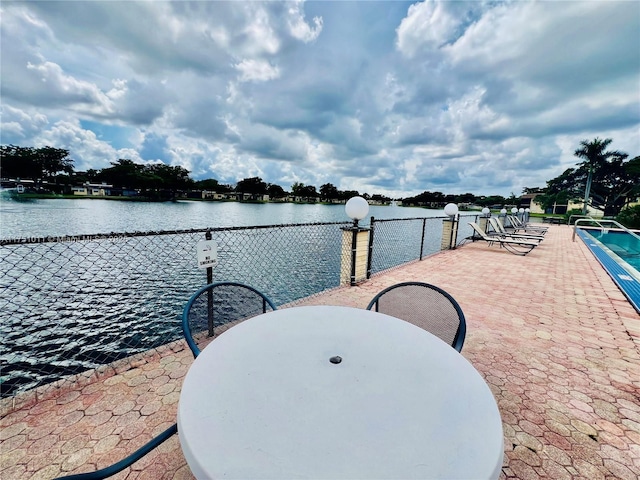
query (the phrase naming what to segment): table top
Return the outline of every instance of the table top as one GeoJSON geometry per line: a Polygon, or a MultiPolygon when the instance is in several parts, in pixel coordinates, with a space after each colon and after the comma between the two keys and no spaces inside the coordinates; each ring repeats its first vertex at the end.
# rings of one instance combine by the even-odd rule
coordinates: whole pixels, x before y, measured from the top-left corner
{"type": "Polygon", "coordinates": [[[196,478],[280,479],[291,478],[327,479],[402,478],[498,478],[503,461],[503,430],[495,399],[481,376],[459,352],[429,333],[400,319],[362,309],[326,306],[309,306],[281,309],[246,320],[220,335],[196,357],[184,380],[178,408],[178,432],[185,458],[196,478]]]}

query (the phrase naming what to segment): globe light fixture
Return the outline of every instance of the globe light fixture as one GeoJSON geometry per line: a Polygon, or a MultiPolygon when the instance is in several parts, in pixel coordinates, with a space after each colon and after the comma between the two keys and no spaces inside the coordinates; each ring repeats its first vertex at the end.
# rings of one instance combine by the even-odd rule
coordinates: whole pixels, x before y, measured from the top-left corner
{"type": "Polygon", "coordinates": [[[345,206],[345,211],[347,215],[354,221],[354,226],[358,226],[358,221],[366,217],[369,211],[369,205],[365,198],[359,196],[355,196],[348,200],[345,206]]]}
{"type": "Polygon", "coordinates": [[[519,210],[515,207],[514,206],[511,210],[511,213],[515,215],[518,211],[519,210]]]}
{"type": "Polygon", "coordinates": [[[448,203],[444,208],[444,210],[445,214],[451,217],[455,216],[458,212],[458,207],[457,205],[453,203],[448,203]]]}
{"type": "Polygon", "coordinates": [[[486,207],[482,209],[482,215],[487,217],[490,216],[490,209],[486,207]]]}
{"type": "Polygon", "coordinates": [[[527,213],[530,213],[530,208],[526,208],[524,211],[527,213]]]}
{"type": "Polygon", "coordinates": [[[522,214],[522,212],[523,214],[525,210],[524,209],[524,208],[521,208],[517,211],[522,214]]]}
{"type": "Polygon", "coordinates": [[[500,210],[500,214],[502,215],[506,215],[507,211],[505,208],[503,208],[500,210]]]}

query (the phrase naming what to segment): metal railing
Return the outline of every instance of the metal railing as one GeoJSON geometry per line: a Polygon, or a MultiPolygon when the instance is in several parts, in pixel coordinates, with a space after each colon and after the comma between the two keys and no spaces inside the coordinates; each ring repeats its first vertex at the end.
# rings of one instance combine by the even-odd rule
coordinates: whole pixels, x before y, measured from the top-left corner
{"type": "Polygon", "coordinates": [[[576,242],[575,241],[576,233],[579,223],[585,223],[596,224],[604,234],[608,229],[603,225],[605,224],[614,225],[614,228],[617,228],[631,235],[640,241],[640,236],[634,232],[630,230],[623,225],[616,221],[611,219],[596,219],[592,217],[588,217],[586,218],[581,218],[575,221],[573,230],[572,241],[576,242]]]}
{"type": "MultiPolygon", "coordinates": [[[[30,389],[54,382],[62,386],[72,376],[98,370],[115,361],[146,354],[181,339],[180,316],[184,305],[192,293],[208,282],[206,269],[198,269],[196,245],[210,234],[217,246],[217,263],[212,273],[212,281],[237,281],[251,285],[269,296],[276,305],[292,304],[340,285],[344,269],[351,265],[342,261],[342,229],[350,227],[348,222],[336,222],[242,227],[44,237],[0,240],[0,388],[2,397],[9,397],[30,389]]],[[[440,250],[443,217],[379,220],[371,219],[372,236],[370,273],[378,273],[410,261],[419,260],[440,250]]],[[[468,234],[466,221],[460,221],[459,245],[468,234]]]]}

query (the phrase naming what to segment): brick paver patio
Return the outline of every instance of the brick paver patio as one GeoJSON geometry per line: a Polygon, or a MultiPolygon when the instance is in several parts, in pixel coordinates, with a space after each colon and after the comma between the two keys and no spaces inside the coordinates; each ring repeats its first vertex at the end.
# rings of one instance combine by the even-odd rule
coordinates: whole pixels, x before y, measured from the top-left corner
{"type": "MultiPolygon", "coordinates": [[[[364,308],[376,292],[399,281],[418,280],[440,285],[458,300],[467,318],[468,332],[462,354],[480,371],[496,397],[504,425],[505,460],[501,478],[538,479],[638,479],[640,475],[640,317],[580,240],[572,243],[570,227],[552,225],[543,244],[524,258],[478,241],[384,273],[359,286],[337,289],[309,300],[308,304],[346,305],[364,308]]],[[[182,379],[193,359],[181,343],[137,362],[130,368],[109,369],[99,375],[81,377],[73,388],[51,389],[3,402],[0,436],[1,479],[50,479],[59,475],[93,470],[114,463],[174,423],[182,379]]],[[[180,450],[176,435],[132,467],[113,477],[117,479],[193,479],[180,450]]]]}

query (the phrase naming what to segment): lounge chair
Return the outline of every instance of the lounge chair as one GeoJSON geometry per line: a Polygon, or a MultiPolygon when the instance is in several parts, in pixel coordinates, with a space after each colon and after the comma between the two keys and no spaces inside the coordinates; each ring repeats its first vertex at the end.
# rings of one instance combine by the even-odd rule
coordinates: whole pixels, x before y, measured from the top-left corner
{"type": "Polygon", "coordinates": [[[471,238],[474,240],[483,240],[489,243],[489,247],[495,243],[504,248],[511,253],[524,256],[536,247],[539,243],[523,240],[519,240],[511,238],[505,238],[498,236],[491,236],[487,234],[474,222],[468,222],[478,236],[477,238],[475,235],[471,238]]]}
{"type": "Polygon", "coordinates": [[[508,216],[513,229],[521,231],[527,231],[532,232],[539,233],[543,235],[548,231],[548,227],[545,227],[541,225],[535,225],[528,223],[523,223],[518,217],[513,215],[508,216]]]}
{"type": "Polygon", "coordinates": [[[540,243],[544,238],[544,236],[540,234],[533,234],[519,233],[515,231],[508,232],[499,220],[493,217],[488,219],[493,231],[488,233],[488,235],[493,236],[495,235],[503,237],[522,240],[530,242],[535,242],[540,243]]]}

